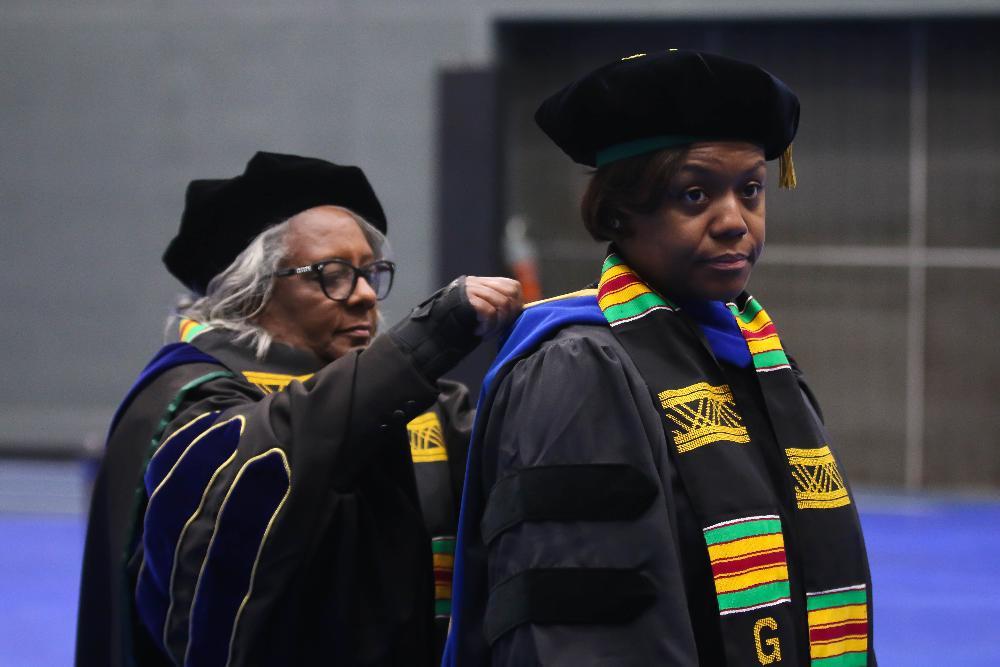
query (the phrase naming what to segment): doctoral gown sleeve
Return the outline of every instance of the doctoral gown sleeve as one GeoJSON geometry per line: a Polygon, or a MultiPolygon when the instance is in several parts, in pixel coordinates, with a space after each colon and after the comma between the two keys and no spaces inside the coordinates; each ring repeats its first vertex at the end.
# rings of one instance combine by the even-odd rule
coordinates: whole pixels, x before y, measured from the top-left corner
{"type": "Polygon", "coordinates": [[[469,446],[475,415],[475,409],[471,403],[468,389],[463,383],[447,380],[438,380],[439,395],[435,409],[440,414],[448,451],[448,458],[453,504],[456,509],[461,503],[462,488],[467,464],[469,446]]]}
{"type": "Polygon", "coordinates": [[[416,652],[411,664],[426,664],[425,646],[431,620],[421,601],[430,600],[430,561],[413,480],[404,423],[433,403],[438,391],[388,337],[380,337],[366,350],[340,358],[303,383],[293,381],[286,390],[264,396],[232,377],[203,385],[174,419],[148,467],[145,482],[149,498],[144,520],[136,592],[137,610],[153,639],[177,665],[313,664],[320,656],[330,664],[404,664],[394,653],[416,652]]]}
{"type": "Polygon", "coordinates": [[[485,422],[481,470],[483,488],[487,494],[482,529],[487,551],[488,594],[482,631],[490,645],[493,666],[678,665],[698,664],[680,570],[665,438],[653,400],[630,362],[622,363],[620,348],[580,335],[557,338],[512,368],[498,387],[485,422]]]}

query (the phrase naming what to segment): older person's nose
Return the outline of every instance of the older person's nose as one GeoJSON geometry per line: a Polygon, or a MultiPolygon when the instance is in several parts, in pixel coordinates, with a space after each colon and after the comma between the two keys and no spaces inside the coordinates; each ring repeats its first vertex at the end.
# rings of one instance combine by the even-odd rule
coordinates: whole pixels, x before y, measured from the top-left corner
{"type": "Polygon", "coordinates": [[[377,294],[375,290],[364,275],[359,275],[354,289],[349,299],[349,302],[356,305],[364,305],[368,307],[373,307],[377,302],[377,294]]]}

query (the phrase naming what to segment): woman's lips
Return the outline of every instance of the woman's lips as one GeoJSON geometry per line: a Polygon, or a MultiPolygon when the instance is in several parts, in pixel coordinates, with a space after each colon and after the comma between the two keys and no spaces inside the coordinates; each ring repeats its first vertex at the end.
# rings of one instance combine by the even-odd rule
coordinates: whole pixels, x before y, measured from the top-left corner
{"type": "Polygon", "coordinates": [[[750,263],[748,256],[743,254],[728,253],[703,260],[708,267],[723,270],[739,270],[748,267],[750,263]]]}

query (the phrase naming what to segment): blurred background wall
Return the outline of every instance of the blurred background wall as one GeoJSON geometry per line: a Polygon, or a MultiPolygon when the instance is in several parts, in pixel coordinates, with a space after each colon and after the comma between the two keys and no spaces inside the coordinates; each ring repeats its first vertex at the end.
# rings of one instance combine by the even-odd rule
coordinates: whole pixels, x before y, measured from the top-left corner
{"type": "Polygon", "coordinates": [[[575,211],[586,173],[548,143],[530,120],[537,102],[571,77],[610,59],[672,47],[705,49],[756,61],[784,79],[802,96],[803,118],[795,148],[801,186],[791,193],[770,189],[768,251],[751,284],[784,332],[784,339],[815,385],[852,480],[906,488],[1000,488],[1000,412],[994,407],[1000,350],[991,340],[1000,323],[1000,91],[1000,2],[980,0],[859,0],[614,2],[506,1],[193,1],[6,0],[0,8],[0,260],[4,382],[0,384],[0,456],[75,456],[85,442],[100,445],[110,414],[140,368],[163,340],[163,320],[180,287],[161,267],[159,256],[176,229],[188,180],[237,175],[256,149],[305,154],[363,166],[385,205],[401,274],[385,312],[393,322],[455,269],[485,273],[503,268],[499,242],[505,220],[518,215],[528,223],[546,296],[581,287],[595,278],[604,249],[584,235],[575,211]]]}

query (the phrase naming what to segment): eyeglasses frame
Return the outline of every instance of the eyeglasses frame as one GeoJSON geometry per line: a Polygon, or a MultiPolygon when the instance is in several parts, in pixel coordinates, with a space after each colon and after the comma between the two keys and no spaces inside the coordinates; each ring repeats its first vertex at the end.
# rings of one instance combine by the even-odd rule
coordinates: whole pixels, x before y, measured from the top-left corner
{"type": "Polygon", "coordinates": [[[370,286],[371,282],[368,275],[371,269],[377,265],[387,266],[389,270],[389,283],[384,296],[380,297],[376,294],[376,298],[380,301],[387,297],[393,285],[396,265],[393,261],[382,259],[374,261],[361,267],[357,267],[345,260],[339,259],[329,259],[320,261],[309,265],[275,271],[272,275],[276,277],[284,277],[314,273],[325,296],[335,302],[345,302],[350,299],[357,287],[358,279],[363,276],[370,286]],[[350,291],[343,298],[334,298],[329,294],[322,272],[323,268],[331,264],[337,264],[349,268],[353,271],[353,279],[350,291]]]}

